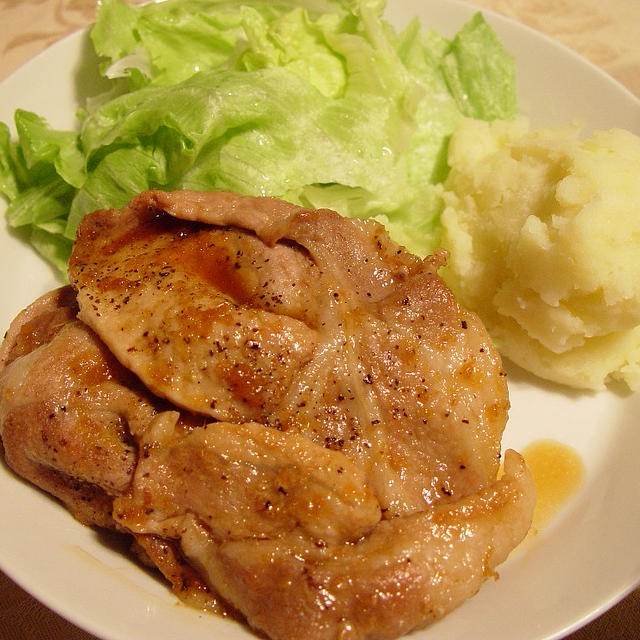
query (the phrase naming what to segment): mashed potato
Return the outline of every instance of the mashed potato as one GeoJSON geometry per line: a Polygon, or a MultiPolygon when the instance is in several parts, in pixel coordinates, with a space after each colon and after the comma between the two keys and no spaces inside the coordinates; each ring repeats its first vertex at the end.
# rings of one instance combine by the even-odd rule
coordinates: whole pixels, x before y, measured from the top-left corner
{"type": "Polygon", "coordinates": [[[544,378],[579,388],[599,389],[612,380],[621,379],[632,389],[640,387],[640,138],[624,130],[601,131],[581,140],[577,126],[531,131],[526,120],[520,119],[513,122],[465,120],[450,142],[449,161],[452,169],[446,185],[442,244],[450,253],[449,265],[442,274],[464,305],[478,312],[504,355],[522,367],[544,378]]]}

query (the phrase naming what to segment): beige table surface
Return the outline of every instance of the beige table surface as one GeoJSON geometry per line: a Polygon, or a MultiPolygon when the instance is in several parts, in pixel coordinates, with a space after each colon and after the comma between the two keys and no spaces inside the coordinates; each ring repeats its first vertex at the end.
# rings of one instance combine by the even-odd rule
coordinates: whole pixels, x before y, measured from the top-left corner
{"type": "MultiPolygon", "coordinates": [[[[640,0],[499,0],[471,0],[473,4],[490,9],[521,22],[549,35],[580,53],[602,68],[640,97],[640,0]]],[[[95,0],[0,0],[0,81],[25,61],[69,33],[90,23],[94,17],[95,0]]],[[[0,572],[0,640],[93,640],[93,636],[75,627],[33,599],[0,572]]],[[[610,611],[570,636],[570,640],[640,640],[640,588],[610,611]]]]}

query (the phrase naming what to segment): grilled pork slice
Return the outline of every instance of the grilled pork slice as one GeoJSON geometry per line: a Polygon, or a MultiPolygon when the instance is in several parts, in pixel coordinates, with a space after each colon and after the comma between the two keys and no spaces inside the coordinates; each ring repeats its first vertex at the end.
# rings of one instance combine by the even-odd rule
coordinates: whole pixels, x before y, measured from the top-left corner
{"type": "Polygon", "coordinates": [[[21,473],[58,497],[83,520],[133,533],[144,553],[175,585],[193,580],[213,609],[239,611],[251,626],[276,640],[394,638],[442,616],[471,596],[527,533],[535,492],[523,460],[514,452],[507,452],[503,477],[496,479],[509,400],[500,358],[477,318],[459,307],[436,273],[444,255],[420,260],[391,241],[379,223],[345,219],[328,210],[312,211],[272,199],[244,197],[228,193],[150,192],[139,195],[121,210],[98,211],[83,219],[70,264],[70,279],[77,295],[60,319],[26,310],[24,317],[43,317],[8,332],[0,381],[0,426],[8,460],[21,473]],[[99,492],[102,501],[86,516],[66,487],[71,481],[99,492]],[[40,449],[44,434],[77,443],[61,457],[40,449]],[[89,458],[102,440],[120,463],[83,464],[81,450],[89,458]],[[69,417],[51,430],[49,415],[62,397],[69,417]],[[27,379],[51,379],[34,394],[27,379]],[[48,481],[48,473],[64,480],[63,486],[48,481]],[[44,400],[44,410],[22,410],[44,400]],[[48,373],[54,351],[57,369],[48,373]]]}
{"type": "Polygon", "coordinates": [[[8,464],[18,473],[56,496],[83,522],[108,527],[115,526],[111,517],[111,497],[125,490],[130,483],[137,456],[128,425],[147,422],[155,411],[146,398],[146,390],[140,392],[131,373],[122,367],[87,326],[74,318],[77,312],[74,292],[68,287],[43,296],[19,315],[12,324],[2,347],[2,370],[0,374],[0,431],[8,464]]]}
{"type": "Polygon", "coordinates": [[[440,618],[477,592],[483,582],[522,539],[529,526],[535,491],[523,460],[515,451],[506,451],[504,475],[488,487],[454,502],[439,504],[403,517],[374,521],[362,494],[367,487],[358,488],[359,475],[341,452],[327,452],[311,442],[303,445],[298,435],[255,424],[235,425],[214,422],[185,436],[173,432],[176,416],[169,413],[158,417],[140,441],[149,454],[138,464],[131,490],[114,501],[114,516],[127,529],[179,540],[183,554],[226,603],[232,603],[252,625],[274,639],[342,640],[397,637],[440,618]],[[306,468],[315,447],[317,463],[306,468]]]}
{"type": "Polygon", "coordinates": [[[350,640],[368,638],[394,638],[441,618],[477,592],[483,582],[517,545],[527,528],[534,499],[534,489],[522,458],[510,449],[505,455],[505,474],[494,484],[472,495],[450,504],[441,503],[422,512],[381,522],[372,532],[354,544],[318,546],[300,533],[292,532],[278,538],[218,542],[210,535],[203,521],[191,514],[185,514],[181,545],[187,556],[215,584],[220,594],[243,612],[251,623],[275,639],[350,640]]]}
{"type": "Polygon", "coordinates": [[[459,307],[436,272],[443,256],[420,260],[393,243],[377,222],[346,219],[331,211],[309,211],[277,200],[246,197],[226,193],[152,192],[142,194],[121,210],[99,211],[83,219],[70,264],[70,279],[78,291],[79,317],[101,337],[112,353],[154,393],[183,408],[231,423],[257,422],[289,433],[296,432],[317,445],[339,451],[359,465],[386,518],[408,514],[439,502],[458,499],[492,483],[496,475],[508,406],[506,382],[500,359],[479,319],[459,307]]]}
{"type": "MultiPolygon", "coordinates": [[[[12,323],[0,348],[0,436],[7,464],[18,474],[60,500],[75,517],[84,524],[122,531],[112,516],[113,498],[128,490],[138,459],[139,451],[134,435],[145,428],[163,406],[130,372],[119,364],[91,329],[75,318],[78,310],[72,287],[63,287],[44,295],[20,313],[12,323]]],[[[215,597],[197,572],[186,562],[176,541],[150,535],[135,536],[134,550],[143,561],[159,568],[182,600],[224,614],[226,609],[215,597]]],[[[179,428],[186,431],[203,422],[190,416],[183,416],[179,428]]]]}

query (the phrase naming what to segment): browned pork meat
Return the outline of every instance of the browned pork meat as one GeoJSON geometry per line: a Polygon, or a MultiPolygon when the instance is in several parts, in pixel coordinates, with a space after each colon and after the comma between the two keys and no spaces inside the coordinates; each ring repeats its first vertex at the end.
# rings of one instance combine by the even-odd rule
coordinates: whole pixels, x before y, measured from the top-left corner
{"type": "MultiPolygon", "coordinates": [[[[128,489],[138,460],[138,446],[132,434],[142,430],[164,406],[144,388],[134,376],[117,362],[93,331],[76,319],[77,309],[74,291],[68,286],[43,295],[15,318],[10,327],[0,348],[0,435],[7,463],[15,472],[56,497],[83,523],[113,529],[122,529],[112,518],[113,499],[128,489]]],[[[187,602],[222,613],[226,611],[195,570],[186,563],[175,541],[151,535],[136,535],[135,552],[146,562],[158,567],[171,583],[175,592],[187,602]]],[[[184,415],[178,428],[187,431],[203,421],[184,415]]]]}
{"type": "Polygon", "coordinates": [[[79,317],[96,331],[120,361],[138,375],[150,390],[184,408],[234,423],[253,421],[290,433],[300,433],[318,446],[333,448],[360,465],[386,516],[404,515],[441,500],[453,500],[477,491],[495,479],[508,405],[506,382],[500,359],[478,318],[460,308],[436,273],[441,257],[421,260],[396,246],[377,222],[347,220],[330,211],[308,211],[280,201],[221,194],[151,192],[142,195],[122,210],[97,212],[83,219],[70,265],[70,278],[78,291],[79,317]]]}
{"type": "Polygon", "coordinates": [[[16,470],[63,500],[83,520],[131,532],[175,585],[176,569],[184,560],[215,603],[240,611],[250,625],[276,639],[393,638],[437,619],[465,600],[524,537],[530,522],[535,492],[524,463],[515,451],[506,453],[503,478],[496,480],[508,404],[506,382],[499,357],[477,317],[461,309],[435,272],[445,258],[439,254],[421,261],[391,241],[379,223],[345,219],[328,210],[312,211],[272,199],[244,197],[226,193],[147,192],[120,210],[98,211],[82,220],[70,265],[70,280],[77,294],[78,320],[67,303],[61,318],[25,311],[42,319],[28,330],[13,330],[5,342],[5,368],[0,373],[0,415],[7,456],[28,461],[16,470]],[[81,484],[99,492],[102,502],[86,517],[68,493],[39,474],[81,484]],[[50,432],[74,445],[61,456],[40,449],[53,406],[65,406],[65,416],[50,432]],[[40,391],[47,408],[39,409],[29,377],[54,356],[58,373],[40,391]],[[162,544],[170,545],[172,562],[162,564],[162,544]],[[77,359],[93,349],[101,355],[77,359]],[[65,343],[78,344],[65,354],[65,343]]]}
{"type": "Polygon", "coordinates": [[[154,409],[137,390],[131,373],[119,365],[87,326],[74,318],[77,312],[74,293],[69,287],[45,295],[24,311],[12,324],[2,347],[1,393],[0,398],[1,431],[7,463],[18,473],[60,498],[78,519],[88,524],[112,527],[111,510],[112,497],[128,488],[136,463],[136,453],[128,425],[148,423],[154,409]]]}

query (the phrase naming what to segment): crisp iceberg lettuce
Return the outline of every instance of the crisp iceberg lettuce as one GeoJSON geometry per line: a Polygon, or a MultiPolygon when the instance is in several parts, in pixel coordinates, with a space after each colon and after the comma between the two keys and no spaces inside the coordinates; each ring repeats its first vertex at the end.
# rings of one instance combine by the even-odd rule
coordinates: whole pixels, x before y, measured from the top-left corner
{"type": "Polygon", "coordinates": [[[102,0],[91,36],[103,73],[113,87],[85,104],[79,132],[53,131],[38,115],[16,111],[17,140],[10,139],[5,128],[0,131],[0,188],[10,202],[7,213],[9,224],[29,228],[33,245],[63,273],[79,219],[93,209],[122,206],[133,194],[148,188],[223,189],[249,194],[277,196],[307,206],[332,208],[347,216],[375,217],[385,223],[396,240],[418,254],[425,254],[436,246],[442,205],[436,186],[447,176],[446,151],[449,137],[464,116],[489,119],[514,117],[516,110],[513,61],[479,13],[450,41],[414,21],[398,32],[383,17],[384,4],[376,0],[244,0],[176,0],[137,6],[119,0],[102,0]]]}

